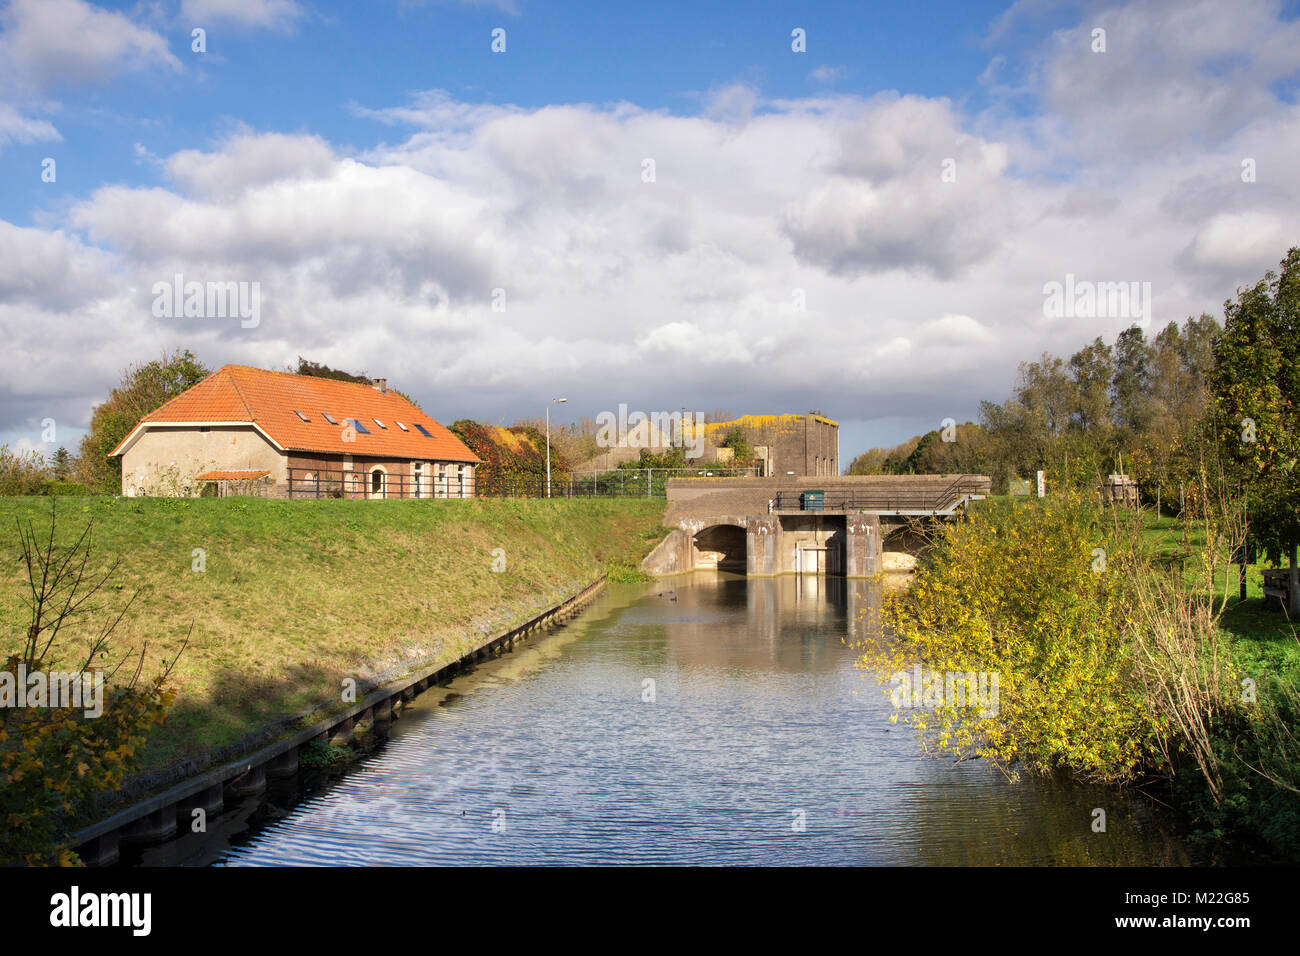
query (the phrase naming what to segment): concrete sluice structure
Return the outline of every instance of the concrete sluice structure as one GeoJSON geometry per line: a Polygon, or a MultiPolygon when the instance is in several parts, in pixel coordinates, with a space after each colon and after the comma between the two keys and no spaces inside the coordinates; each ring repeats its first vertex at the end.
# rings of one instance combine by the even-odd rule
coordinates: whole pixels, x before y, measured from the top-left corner
{"type": "Polygon", "coordinates": [[[989,492],[990,478],[978,475],[940,475],[936,476],[859,476],[788,478],[719,478],[675,479],[668,482],[664,525],[672,530],[642,564],[647,572],[659,575],[711,568],[761,577],[789,573],[867,577],[907,562],[885,561],[886,551],[914,551],[920,542],[915,530],[917,522],[940,521],[958,514],[969,501],[982,499],[989,492]]]}

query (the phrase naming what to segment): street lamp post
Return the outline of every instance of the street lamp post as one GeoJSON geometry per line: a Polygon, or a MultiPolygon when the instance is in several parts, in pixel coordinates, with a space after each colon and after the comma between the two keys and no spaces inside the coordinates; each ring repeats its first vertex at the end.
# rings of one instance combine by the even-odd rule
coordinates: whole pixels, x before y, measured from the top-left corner
{"type": "Polygon", "coordinates": [[[556,398],[546,407],[546,465],[547,497],[551,498],[551,473],[550,450],[549,419],[549,411],[551,406],[558,403],[563,403],[567,402],[567,398],[556,398]]]}

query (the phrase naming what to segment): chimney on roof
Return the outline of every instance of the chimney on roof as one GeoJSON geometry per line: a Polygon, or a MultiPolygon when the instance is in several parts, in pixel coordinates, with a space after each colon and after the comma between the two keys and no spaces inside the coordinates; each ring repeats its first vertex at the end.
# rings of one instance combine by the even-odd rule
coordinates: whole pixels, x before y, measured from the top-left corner
{"type": "Polygon", "coordinates": [[[372,386],[377,389],[381,393],[386,394],[387,390],[387,378],[374,378],[372,381],[372,386]]]}

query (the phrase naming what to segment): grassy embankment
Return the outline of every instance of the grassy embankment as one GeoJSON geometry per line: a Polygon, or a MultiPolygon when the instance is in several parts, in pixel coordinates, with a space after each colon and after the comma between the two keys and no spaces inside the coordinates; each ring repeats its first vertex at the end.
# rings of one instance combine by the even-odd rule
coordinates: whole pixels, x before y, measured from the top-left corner
{"type": "MultiPolygon", "coordinates": [[[[1215,581],[1216,599],[1221,600],[1227,588],[1228,599],[1219,626],[1232,659],[1244,674],[1265,670],[1279,674],[1300,686],[1300,646],[1290,621],[1275,598],[1264,602],[1262,566],[1250,566],[1247,570],[1247,596],[1244,601],[1240,599],[1239,570],[1235,565],[1230,572],[1217,574],[1215,581]]],[[[1176,518],[1148,516],[1145,533],[1155,555],[1164,561],[1191,564],[1205,544],[1203,528],[1187,528],[1176,518]]]]}
{"type": "MultiPolygon", "coordinates": [[[[640,559],[662,536],[662,501],[538,500],[402,501],[64,498],[57,501],[57,539],[67,545],[93,521],[94,567],[121,560],[93,624],[114,615],[134,590],[141,592],[115,632],[110,657],[147,644],[146,674],[158,671],[162,659],[172,660],[192,624],[192,636],[171,677],[178,696],[165,725],[155,732],[143,756],[143,770],[154,770],[239,740],[267,724],[338,698],[343,679],[362,680],[402,661],[432,654],[453,661],[481,637],[525,620],[608,571],[611,580],[638,580],[640,559]],[[194,571],[195,549],[202,549],[205,571],[194,571]]],[[[16,522],[32,522],[39,536],[49,531],[49,499],[12,498],[0,500],[0,646],[6,655],[19,646],[27,620],[25,571],[19,564],[16,522]]],[[[80,629],[59,639],[66,660],[75,658],[93,636],[80,629]]]]}

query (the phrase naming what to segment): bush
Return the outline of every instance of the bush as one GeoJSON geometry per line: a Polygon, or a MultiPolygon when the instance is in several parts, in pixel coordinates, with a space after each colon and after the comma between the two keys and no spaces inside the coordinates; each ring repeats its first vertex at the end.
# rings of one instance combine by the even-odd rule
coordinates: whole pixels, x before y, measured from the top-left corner
{"type": "Polygon", "coordinates": [[[28,451],[17,453],[12,452],[7,444],[0,444],[0,495],[9,496],[25,496],[37,494],[50,477],[48,464],[40,454],[34,451],[28,451]]]}
{"type": "Polygon", "coordinates": [[[84,484],[66,481],[47,481],[40,487],[38,494],[45,496],[64,496],[85,497],[91,494],[89,488],[84,484]]]}
{"type": "Polygon", "coordinates": [[[882,610],[888,638],[863,650],[859,666],[877,672],[882,682],[921,665],[926,672],[996,675],[996,716],[982,716],[978,706],[943,697],[907,711],[907,719],[928,746],[960,757],[988,757],[1009,773],[1018,761],[1036,770],[1066,769],[1096,781],[1120,781],[1132,778],[1142,766],[1159,761],[1164,725],[1148,703],[1134,666],[1132,641],[1128,640],[1125,551],[1102,520],[1102,511],[1074,496],[1037,502],[990,502],[938,531],[910,589],[887,596],[882,610]]]}

